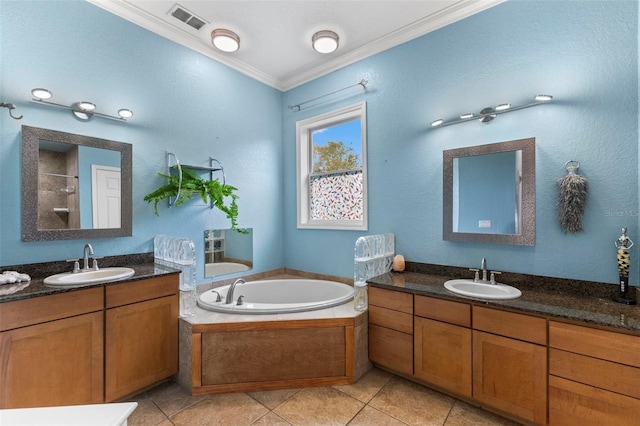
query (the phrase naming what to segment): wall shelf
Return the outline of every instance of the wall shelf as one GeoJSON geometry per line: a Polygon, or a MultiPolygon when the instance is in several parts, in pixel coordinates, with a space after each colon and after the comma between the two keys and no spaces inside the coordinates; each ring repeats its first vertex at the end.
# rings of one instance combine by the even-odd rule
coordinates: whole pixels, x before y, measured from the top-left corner
{"type": "MultiPolygon", "coordinates": [[[[223,184],[226,184],[225,179],[224,168],[218,160],[212,157],[209,157],[210,166],[199,166],[187,164],[181,164],[177,156],[170,151],[167,151],[167,174],[171,175],[171,170],[177,170],[179,177],[178,194],[174,197],[168,197],[169,208],[173,206],[180,195],[182,183],[182,168],[184,167],[197,172],[205,172],[209,173],[209,179],[214,181],[214,172],[222,172],[223,184]],[[219,166],[214,166],[215,163],[219,166]]],[[[209,208],[214,208],[213,203],[210,203],[209,208]]]]}

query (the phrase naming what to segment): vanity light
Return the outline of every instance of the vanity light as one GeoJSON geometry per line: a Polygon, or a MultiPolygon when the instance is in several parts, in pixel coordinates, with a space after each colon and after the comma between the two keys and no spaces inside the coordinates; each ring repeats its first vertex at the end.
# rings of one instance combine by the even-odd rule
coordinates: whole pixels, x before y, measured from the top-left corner
{"type": "Polygon", "coordinates": [[[46,89],[40,88],[31,89],[32,98],[32,102],[35,102],[47,105],[61,108],[71,110],[75,117],[83,121],[89,121],[94,115],[115,120],[124,121],[128,118],[131,118],[133,115],[132,111],[128,109],[120,109],[117,116],[100,113],[95,111],[97,105],[92,102],[84,101],[74,103],[70,106],[48,101],[45,99],[50,99],[52,96],[52,92],[46,89]]]}
{"type": "Polygon", "coordinates": [[[238,50],[240,46],[240,39],[238,35],[232,31],[225,29],[216,29],[211,32],[212,45],[218,49],[224,52],[234,52],[238,50]]]}
{"type": "Polygon", "coordinates": [[[476,118],[481,122],[488,124],[495,119],[497,115],[546,103],[552,100],[554,96],[541,94],[535,96],[533,102],[530,103],[512,107],[510,103],[506,103],[500,104],[495,107],[488,107],[484,108],[476,115],[469,113],[461,114],[459,119],[448,121],[441,119],[436,120],[431,123],[431,127],[442,127],[469,121],[476,118]]]}
{"type": "Polygon", "coordinates": [[[323,30],[315,33],[312,37],[312,46],[317,52],[322,53],[329,53],[334,52],[338,48],[339,42],[339,38],[338,34],[332,31],[328,30],[323,30]]]}

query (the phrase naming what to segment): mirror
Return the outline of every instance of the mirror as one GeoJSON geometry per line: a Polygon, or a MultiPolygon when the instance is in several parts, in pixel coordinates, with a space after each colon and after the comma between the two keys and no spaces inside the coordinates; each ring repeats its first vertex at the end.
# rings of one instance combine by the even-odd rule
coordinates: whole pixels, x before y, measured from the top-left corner
{"type": "Polygon", "coordinates": [[[130,144],[22,125],[22,241],[32,241],[118,237],[132,235],[131,205],[132,201],[132,148],[130,144]]]}
{"type": "Polygon", "coordinates": [[[217,277],[223,275],[247,271],[253,268],[253,233],[251,228],[246,228],[247,234],[243,234],[230,229],[218,230],[205,230],[204,235],[205,243],[204,247],[205,257],[204,261],[205,267],[205,277],[217,277]]]}
{"type": "Polygon", "coordinates": [[[443,151],[443,240],[500,243],[522,245],[535,245],[535,138],[530,138],[505,142],[443,151]]]}

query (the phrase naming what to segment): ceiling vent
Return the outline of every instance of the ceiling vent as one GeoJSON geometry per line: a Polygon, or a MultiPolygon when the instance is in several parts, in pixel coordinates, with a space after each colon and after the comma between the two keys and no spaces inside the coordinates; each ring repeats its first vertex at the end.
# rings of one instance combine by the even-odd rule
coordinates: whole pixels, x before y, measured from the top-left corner
{"type": "Polygon", "coordinates": [[[170,15],[190,26],[196,30],[200,30],[207,22],[187,10],[180,5],[176,4],[170,11],[170,15]]]}

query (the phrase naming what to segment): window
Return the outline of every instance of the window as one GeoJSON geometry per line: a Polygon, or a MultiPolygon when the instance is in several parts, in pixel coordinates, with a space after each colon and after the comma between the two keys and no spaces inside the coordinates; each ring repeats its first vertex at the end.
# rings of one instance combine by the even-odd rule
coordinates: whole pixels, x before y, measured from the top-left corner
{"type": "Polygon", "coordinates": [[[361,103],[297,122],[296,126],[297,138],[297,186],[298,228],[361,230],[367,230],[366,127],[366,102],[361,103]]]}

